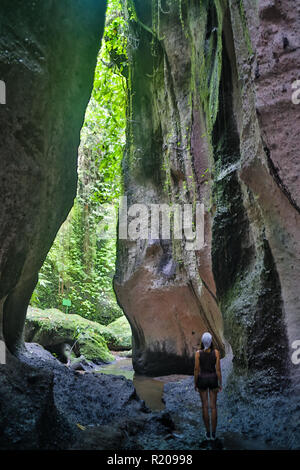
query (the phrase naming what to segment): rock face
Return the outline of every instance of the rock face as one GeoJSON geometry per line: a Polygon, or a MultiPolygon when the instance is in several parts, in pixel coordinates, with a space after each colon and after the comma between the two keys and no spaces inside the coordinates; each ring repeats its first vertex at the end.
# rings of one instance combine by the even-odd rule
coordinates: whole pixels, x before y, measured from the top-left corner
{"type": "MultiPolygon", "coordinates": [[[[211,330],[216,345],[224,356],[224,336],[231,342],[236,367],[255,371],[266,370],[276,380],[284,374],[299,384],[299,367],[291,362],[294,341],[299,339],[299,198],[297,146],[298,107],[290,98],[299,63],[299,23],[294,2],[274,0],[249,1],[219,0],[180,2],[168,1],[156,2],[138,0],[124,3],[128,21],[129,85],[127,145],[124,161],[124,183],[128,204],[191,204],[197,201],[204,203],[204,245],[190,251],[188,236],[178,239],[174,230],[168,240],[151,233],[145,240],[119,240],[117,270],[114,283],[119,302],[124,310],[133,330],[133,361],[136,372],[151,374],[192,371],[194,354],[204,330],[211,330]]],[[[0,267],[0,320],[7,346],[13,354],[20,350],[27,306],[41,265],[60,225],[71,207],[76,188],[76,153],[84,111],[91,89],[94,65],[103,27],[105,3],[96,1],[32,2],[28,5],[16,0],[1,3],[0,79],[6,82],[7,104],[1,106],[0,267]]]]}
{"type": "Polygon", "coordinates": [[[290,1],[285,2],[261,0],[256,9],[250,1],[245,2],[244,11],[249,33],[248,40],[238,23],[241,14],[232,1],[231,8],[232,24],[235,48],[246,52],[247,42],[251,42],[253,51],[252,62],[245,64],[240,54],[236,54],[238,74],[242,82],[240,112],[236,111],[240,137],[241,159],[239,174],[244,193],[248,193],[245,204],[252,231],[256,240],[256,264],[259,258],[257,253],[263,251],[263,289],[259,297],[254,319],[252,334],[249,339],[254,347],[249,358],[251,363],[258,366],[265,365],[280,366],[291,378],[294,385],[300,385],[300,367],[291,361],[294,341],[300,339],[300,300],[298,287],[300,271],[300,246],[299,165],[298,150],[299,107],[292,102],[293,83],[297,79],[300,61],[299,46],[300,23],[299,18],[299,6],[290,1]],[[260,231],[263,244],[257,242],[257,235],[260,231]],[[268,358],[267,350],[271,353],[268,358]],[[254,204],[251,192],[255,199],[254,204]]]}
{"type": "Polygon", "coordinates": [[[114,360],[108,349],[103,332],[107,328],[95,322],[90,321],[83,318],[78,315],[72,314],[67,315],[56,309],[43,310],[29,307],[27,313],[25,325],[25,341],[37,343],[41,345],[51,352],[55,353],[63,362],[67,362],[67,358],[64,353],[65,346],[68,345],[72,352],[77,357],[84,356],[85,360],[96,362],[109,362],[114,360]]]}
{"type": "MultiPolygon", "coordinates": [[[[190,204],[200,200],[204,205],[204,245],[190,251],[188,237],[178,240],[173,229],[170,239],[161,239],[151,233],[145,240],[119,240],[117,270],[114,283],[119,302],[124,309],[133,331],[133,362],[136,371],[145,374],[190,373],[193,369],[193,356],[203,331],[209,329],[213,334],[215,343],[224,356],[224,337],[230,342],[233,352],[234,371],[245,371],[254,388],[267,394],[282,382],[288,395],[290,382],[299,393],[300,367],[291,361],[293,346],[300,337],[299,259],[300,253],[298,128],[300,111],[292,101],[293,85],[299,69],[299,6],[293,0],[244,0],[170,1],[135,0],[123,3],[128,20],[129,83],[127,146],[124,161],[124,184],[129,204],[190,204]]],[[[78,378],[61,364],[49,365],[42,352],[29,360],[32,351],[22,351],[24,323],[28,304],[41,265],[61,224],[71,207],[76,189],[76,158],[80,127],[91,89],[94,68],[104,22],[105,1],[93,0],[32,1],[2,0],[0,10],[0,80],[6,83],[6,105],[0,104],[1,143],[0,196],[0,341],[4,336],[9,352],[0,372],[0,448],[46,448],[50,435],[52,448],[66,447],[69,422],[60,419],[57,409],[63,411],[72,425],[107,424],[114,413],[118,421],[125,405],[138,413],[142,410],[132,385],[115,378],[117,405],[111,414],[109,394],[104,393],[113,381],[108,377],[102,377],[97,400],[93,395],[99,381],[96,377],[78,378]],[[84,383],[84,395],[75,392],[80,383],[84,383]],[[11,353],[24,358],[21,363],[11,353]]],[[[103,427],[96,436],[87,435],[85,446],[95,447],[97,439],[105,440],[103,427]]],[[[235,392],[234,380],[241,381],[248,394],[247,382],[234,373],[231,397],[235,392]]],[[[114,443],[125,435],[119,427],[112,436],[114,443]]],[[[274,404],[285,407],[287,402],[279,394],[274,404]]],[[[300,410],[293,400],[294,411],[300,410]]]]}
{"type": "MultiPolygon", "coordinates": [[[[132,48],[129,55],[131,61],[130,102],[127,150],[124,163],[126,192],[128,206],[138,203],[145,204],[188,204],[195,200],[203,202],[211,196],[208,181],[209,155],[206,141],[200,137],[205,131],[205,125],[199,104],[200,96],[194,91],[190,80],[197,79],[192,69],[196,70],[196,54],[203,51],[202,30],[191,32],[200,36],[194,39],[199,42],[197,51],[189,45],[176,1],[167,3],[168,14],[161,13],[151,22],[152,14],[141,1],[135,3],[138,21],[131,23],[132,48]]],[[[199,251],[187,250],[186,240],[159,240],[151,238],[139,241],[119,240],[118,268],[115,279],[115,287],[118,299],[130,321],[133,331],[133,361],[135,370],[140,373],[157,374],[192,372],[194,353],[199,344],[202,333],[207,330],[212,331],[216,346],[224,353],[222,316],[217,303],[215,282],[212,273],[211,243],[212,239],[212,221],[206,206],[205,219],[205,246],[199,251]]],[[[195,22],[201,12],[195,6],[189,9],[189,19],[184,28],[200,28],[195,22]]]]}
{"type": "Polygon", "coordinates": [[[80,130],[92,86],[94,70],[104,24],[105,1],[91,0],[65,0],[57,2],[42,0],[23,2],[19,0],[2,0],[0,8],[0,80],[6,83],[6,104],[0,104],[0,125],[1,131],[0,158],[0,339],[2,347],[3,332],[8,349],[6,365],[1,365],[0,382],[0,448],[9,449],[47,448],[48,441],[55,435],[58,441],[53,447],[60,448],[67,447],[68,431],[66,425],[58,419],[53,399],[53,376],[21,363],[9,353],[21,354],[23,340],[23,330],[28,303],[37,280],[37,274],[55,237],[57,231],[71,208],[76,191],[76,164],[80,130]],[[63,428],[67,431],[65,437],[60,433],[63,428]]]}
{"type": "Polygon", "coordinates": [[[91,0],[35,1],[3,0],[0,9],[0,79],[6,83],[6,105],[0,105],[0,124],[1,132],[0,153],[1,157],[0,180],[0,328],[4,333],[6,343],[11,352],[16,353],[22,344],[22,334],[28,303],[37,280],[37,274],[55,237],[58,229],[68,214],[75,196],[77,179],[76,171],[79,136],[85,110],[92,88],[94,70],[104,25],[105,1],[91,0]]]}
{"type": "Polygon", "coordinates": [[[236,370],[266,371],[277,383],[282,374],[299,383],[299,368],[291,362],[292,342],[300,337],[300,302],[297,284],[299,277],[300,222],[299,215],[299,162],[297,156],[299,109],[291,102],[292,82],[296,79],[299,65],[299,18],[295,13],[295,2],[265,1],[227,1],[155,2],[136,0],[127,13],[131,17],[129,37],[129,103],[126,153],[124,159],[124,181],[128,204],[182,204],[200,200],[204,205],[204,245],[201,250],[188,251],[186,240],[157,240],[150,236],[145,240],[119,240],[118,265],[115,280],[115,290],[133,329],[133,363],[136,371],[149,374],[192,371],[194,351],[204,330],[210,329],[215,342],[224,354],[223,341],[224,335],[232,346],[236,370]]]}
{"type": "Polygon", "coordinates": [[[168,434],[173,424],[168,413],[153,413],[137,395],[133,383],[123,377],[97,373],[79,374],[62,364],[47,351],[35,344],[27,343],[27,350],[20,354],[20,360],[9,354],[7,365],[0,365],[0,408],[1,412],[0,431],[0,450],[29,450],[96,449],[100,450],[119,449],[135,450],[144,447],[154,435],[159,443],[168,434]],[[144,446],[139,445],[139,441],[144,442],[144,446]]]}
{"type": "Polygon", "coordinates": [[[68,445],[68,441],[70,437],[70,431],[69,424],[61,417],[56,408],[53,397],[53,376],[46,371],[37,368],[25,363],[22,363],[8,352],[6,365],[0,365],[0,408],[1,412],[0,429],[0,449],[13,450],[45,449],[50,448],[63,449],[68,445]]]}
{"type": "Polygon", "coordinates": [[[51,309],[45,310],[29,307],[27,312],[24,335],[26,342],[33,342],[39,344],[48,350],[62,356],[62,359],[66,359],[63,354],[64,346],[69,345],[73,352],[78,358],[81,354],[89,361],[111,362],[115,358],[110,354],[109,350],[131,350],[131,328],[125,316],[123,316],[106,326],[86,319],[76,314],[66,314],[57,309],[51,309]]]}

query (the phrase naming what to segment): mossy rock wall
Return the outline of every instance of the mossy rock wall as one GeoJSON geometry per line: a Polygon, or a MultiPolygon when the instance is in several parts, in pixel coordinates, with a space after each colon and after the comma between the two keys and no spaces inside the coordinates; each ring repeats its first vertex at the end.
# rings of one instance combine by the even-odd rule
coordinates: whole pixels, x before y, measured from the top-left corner
{"type": "Polygon", "coordinates": [[[124,183],[128,206],[135,203],[178,204],[203,202],[205,210],[205,243],[203,249],[189,253],[184,240],[119,240],[115,291],[133,329],[133,363],[136,371],[148,374],[193,371],[193,357],[203,331],[210,330],[219,349],[224,355],[224,336],[230,343],[233,350],[235,369],[243,372],[264,371],[272,377],[275,385],[287,375],[294,381],[300,381],[299,369],[291,360],[294,341],[300,337],[300,302],[297,294],[300,272],[300,260],[299,177],[299,165],[295,158],[297,151],[297,107],[293,105],[286,85],[296,79],[299,54],[295,42],[300,26],[293,11],[292,2],[256,2],[249,0],[134,1],[125,2],[129,28],[128,118],[126,151],[124,158],[124,183]],[[282,129],[277,134],[274,127],[282,129]]]}
{"type": "Polygon", "coordinates": [[[28,309],[25,328],[25,342],[35,342],[43,346],[47,349],[54,351],[57,346],[64,344],[69,344],[73,349],[77,356],[82,355],[88,360],[95,362],[100,361],[109,362],[114,359],[113,355],[109,353],[109,348],[130,349],[130,326],[125,324],[126,318],[121,325],[119,319],[117,335],[114,334],[115,329],[114,324],[111,330],[107,327],[85,319],[75,314],[66,314],[56,309],[43,310],[29,307],[28,309]]]}
{"type": "Polygon", "coordinates": [[[0,179],[1,183],[0,198],[0,238],[1,242],[0,267],[0,337],[4,336],[7,346],[12,353],[17,354],[22,347],[25,318],[28,305],[37,280],[38,273],[61,225],[66,218],[73,204],[77,186],[77,159],[80,134],[86,108],[91,94],[95,67],[104,27],[106,0],[67,0],[59,1],[41,0],[26,2],[19,0],[2,0],[0,7],[0,79],[6,83],[6,105],[1,104],[0,123],[1,132],[0,151],[0,179]]]}

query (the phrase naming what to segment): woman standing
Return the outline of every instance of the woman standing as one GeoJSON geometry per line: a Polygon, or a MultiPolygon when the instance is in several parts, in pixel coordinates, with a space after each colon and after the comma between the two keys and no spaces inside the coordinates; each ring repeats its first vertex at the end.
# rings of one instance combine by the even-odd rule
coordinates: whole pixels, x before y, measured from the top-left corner
{"type": "Polygon", "coordinates": [[[211,440],[209,439],[215,440],[216,436],[217,418],[217,393],[222,390],[222,378],[220,364],[220,355],[218,350],[213,348],[212,339],[212,335],[208,332],[203,334],[201,341],[201,350],[198,350],[195,355],[195,363],[194,376],[195,390],[199,392],[202,404],[202,413],[206,431],[206,439],[211,440]],[[210,432],[210,423],[208,407],[208,394],[211,411],[211,428],[212,432],[210,432]]]}

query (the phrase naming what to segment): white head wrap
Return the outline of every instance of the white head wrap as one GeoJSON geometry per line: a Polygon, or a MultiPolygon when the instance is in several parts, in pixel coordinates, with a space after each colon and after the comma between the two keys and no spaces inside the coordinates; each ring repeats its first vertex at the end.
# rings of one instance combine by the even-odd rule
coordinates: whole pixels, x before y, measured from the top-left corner
{"type": "Polygon", "coordinates": [[[204,350],[210,348],[212,341],[212,336],[209,332],[205,332],[202,336],[202,338],[201,340],[203,344],[204,350]]]}

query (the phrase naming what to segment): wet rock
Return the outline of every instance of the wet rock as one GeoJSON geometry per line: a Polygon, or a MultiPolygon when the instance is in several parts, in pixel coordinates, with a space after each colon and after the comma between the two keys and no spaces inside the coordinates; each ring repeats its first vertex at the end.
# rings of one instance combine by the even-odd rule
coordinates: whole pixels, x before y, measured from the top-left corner
{"type": "MultiPolygon", "coordinates": [[[[153,413],[137,395],[132,382],[123,377],[94,373],[78,374],[62,364],[47,351],[34,343],[26,343],[26,353],[21,355],[22,362],[21,367],[25,372],[34,370],[36,379],[31,387],[25,387],[20,378],[20,371],[16,369],[15,373],[20,383],[18,390],[12,392],[19,395],[21,416],[28,417],[28,413],[32,418],[26,423],[31,433],[26,434],[28,442],[23,438],[15,442],[19,435],[14,428],[18,428],[22,423],[19,416],[12,420],[12,429],[7,442],[1,434],[0,443],[1,448],[56,448],[93,450],[132,449],[145,449],[153,438],[160,440],[175,428],[171,417],[167,412],[153,413]],[[36,414],[31,412],[31,406],[42,415],[43,411],[42,424],[35,433],[36,414]],[[40,394],[38,400],[33,396],[36,392],[40,394]],[[47,378],[48,382],[43,381],[43,377],[47,378]]],[[[13,412],[14,402],[11,407],[7,407],[7,415],[13,412]]],[[[10,428],[5,420],[4,424],[7,434],[10,428]]],[[[2,400],[8,399],[5,395],[2,400]]]]}
{"type": "MultiPolygon", "coordinates": [[[[255,7],[248,2],[244,9],[245,15],[244,35],[239,27],[240,13],[235,5],[231,4],[232,37],[235,51],[237,73],[240,77],[245,63],[243,57],[247,57],[251,64],[240,92],[241,102],[233,113],[237,116],[241,152],[239,178],[242,191],[246,217],[249,222],[249,234],[255,255],[240,276],[252,283],[252,292],[256,292],[255,311],[251,311],[246,328],[245,342],[243,347],[245,360],[257,337],[257,349],[249,354],[249,361],[256,369],[276,365],[279,374],[288,375],[296,387],[300,380],[300,368],[291,362],[292,343],[300,336],[300,297],[296,294],[300,270],[299,263],[295,263],[294,259],[300,259],[300,245],[299,186],[296,182],[300,171],[299,162],[296,158],[298,143],[296,127],[298,116],[298,109],[292,102],[292,84],[296,76],[295,68],[299,66],[299,50],[282,47],[282,37],[289,38],[289,43],[299,36],[300,26],[299,19],[294,13],[293,5],[288,2],[263,1],[260,6],[260,15],[257,19],[255,7]],[[251,79],[258,59],[260,75],[258,83],[254,87],[251,79]],[[291,92],[282,96],[281,87],[284,83],[291,92]],[[247,41],[247,36],[251,43],[251,49],[247,41]],[[268,357],[262,355],[268,351],[268,357]],[[259,109],[258,117],[255,108],[259,109]]],[[[232,297],[231,307],[227,310],[234,310],[234,300],[243,289],[241,284],[232,297]]],[[[235,101],[237,91],[233,91],[235,101]]],[[[232,90],[237,90],[234,84],[232,90]]],[[[240,358],[243,354],[237,353],[240,358]]]]}
{"type": "Polygon", "coordinates": [[[283,84],[288,89],[296,79],[300,48],[291,47],[299,36],[299,18],[289,2],[262,1],[258,9],[250,1],[234,2],[221,6],[213,2],[187,5],[180,15],[176,4],[170,6],[168,14],[161,12],[156,19],[142,9],[140,0],[133,2],[145,25],[160,33],[153,53],[153,39],[146,30],[131,23],[130,35],[137,40],[129,54],[131,58],[130,114],[133,118],[128,125],[128,142],[124,160],[125,186],[128,207],[135,203],[152,204],[185,204],[197,200],[204,203],[204,247],[189,252],[187,240],[161,239],[150,234],[146,240],[119,240],[117,270],[114,282],[116,294],[133,329],[133,366],[139,374],[192,373],[194,353],[204,330],[211,329],[215,343],[224,356],[224,337],[231,343],[236,370],[264,375],[263,387],[280,389],[280,384],[299,383],[300,368],[291,361],[293,343],[300,335],[300,298],[298,294],[300,247],[299,187],[298,135],[298,109],[291,99],[291,93],[282,93],[283,84]]]}
{"type": "Polygon", "coordinates": [[[0,146],[1,161],[0,176],[0,327],[2,339],[2,322],[5,339],[10,350],[15,353],[22,347],[23,341],[22,335],[28,303],[37,281],[37,274],[52,244],[58,230],[71,208],[76,194],[77,176],[77,151],[85,110],[91,93],[95,66],[103,30],[106,2],[98,0],[53,2],[49,1],[27,2],[2,0],[0,10],[0,77],[6,84],[6,105],[1,105],[0,112],[1,139],[0,146]]]}
{"type": "Polygon", "coordinates": [[[66,314],[56,309],[43,310],[36,308],[28,307],[27,316],[25,326],[25,341],[37,343],[44,347],[51,352],[56,353],[62,362],[67,362],[68,356],[64,345],[67,344],[76,356],[84,356],[86,360],[94,362],[111,362],[113,358],[108,349],[103,332],[107,327],[103,326],[74,314],[66,314]]]}
{"type": "Polygon", "coordinates": [[[58,449],[66,448],[72,440],[72,435],[69,424],[58,412],[54,402],[53,391],[53,374],[35,367],[22,363],[8,353],[7,358],[7,364],[0,366],[0,408],[1,412],[0,431],[0,449],[5,450],[58,449]]]}
{"type": "MultiPolygon", "coordinates": [[[[137,39],[138,46],[130,49],[132,77],[130,93],[131,97],[131,107],[129,111],[132,118],[128,126],[128,142],[124,162],[125,177],[124,181],[128,207],[136,203],[145,204],[150,211],[152,204],[188,204],[194,201],[205,202],[204,227],[205,245],[195,250],[189,250],[190,245],[187,239],[175,240],[173,236],[158,239],[149,233],[146,240],[118,240],[117,270],[114,283],[118,300],[130,322],[133,333],[133,367],[139,374],[154,375],[173,373],[192,373],[194,365],[194,354],[199,345],[202,333],[208,329],[212,331],[216,345],[224,355],[222,316],[216,298],[216,288],[212,270],[211,246],[212,240],[212,212],[206,203],[210,197],[208,178],[210,167],[209,144],[203,137],[206,132],[202,111],[199,105],[200,93],[192,91],[193,71],[201,70],[200,59],[203,55],[204,19],[206,14],[200,5],[192,4],[186,8],[184,21],[188,31],[183,30],[177,3],[170,2],[169,14],[159,14],[160,40],[155,42],[155,55],[147,31],[131,24],[130,36],[137,39]],[[192,45],[188,40],[189,34],[192,39],[192,45]]],[[[149,28],[155,28],[152,18],[142,6],[142,2],[138,0],[133,3],[149,28]]],[[[218,68],[217,58],[211,62],[218,68]]],[[[196,233],[202,233],[199,226],[196,233]]]]}
{"type": "Polygon", "coordinates": [[[117,427],[115,428],[110,425],[105,425],[103,426],[90,426],[83,429],[78,438],[77,442],[75,442],[71,448],[73,450],[109,450],[124,449],[126,441],[126,433],[117,427]]]}
{"type": "Polygon", "coordinates": [[[159,418],[159,421],[166,427],[170,430],[173,431],[175,428],[175,426],[170,414],[167,412],[162,412],[159,418]]]}
{"type": "Polygon", "coordinates": [[[54,375],[54,386],[53,388],[55,407],[64,415],[66,419],[72,426],[76,426],[79,422],[82,426],[95,425],[104,425],[118,417],[119,419],[130,414],[135,414],[140,411],[141,402],[136,395],[135,390],[131,381],[127,380],[122,376],[116,376],[108,375],[96,372],[89,372],[82,374],[72,370],[53,357],[50,353],[34,343],[26,343],[26,355],[22,356],[22,360],[31,365],[36,366],[54,375]]]}

